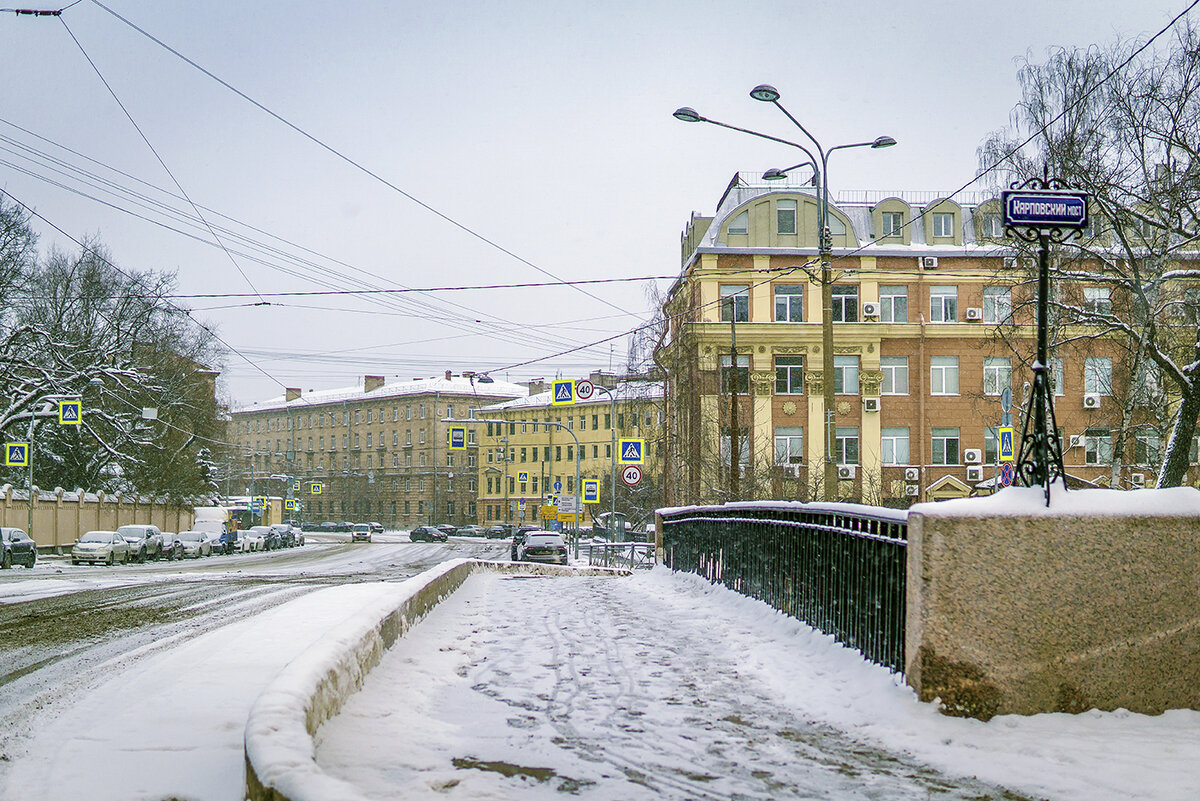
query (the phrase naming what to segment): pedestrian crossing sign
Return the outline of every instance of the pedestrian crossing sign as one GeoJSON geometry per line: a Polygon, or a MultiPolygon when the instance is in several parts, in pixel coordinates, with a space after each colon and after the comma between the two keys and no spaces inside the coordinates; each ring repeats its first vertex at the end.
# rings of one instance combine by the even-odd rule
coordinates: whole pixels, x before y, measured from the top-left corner
{"type": "Polygon", "coordinates": [[[29,447],[28,443],[22,442],[9,442],[5,444],[5,465],[15,467],[29,467],[29,447]]]}
{"type": "Polygon", "coordinates": [[[575,380],[555,380],[552,386],[552,405],[570,405],[575,403],[575,380]]]}
{"type": "Polygon", "coordinates": [[[284,509],[287,511],[295,511],[296,507],[296,501],[293,499],[284,499],[284,509]]]}
{"type": "Polygon", "coordinates": [[[65,425],[81,425],[81,400],[60,400],[58,412],[59,423],[65,425]]]}
{"type": "Polygon", "coordinates": [[[599,480],[583,480],[583,499],[584,503],[599,503],[599,480]]]}
{"type": "Polygon", "coordinates": [[[640,464],[644,463],[645,451],[645,440],[642,438],[623,438],[618,440],[618,447],[619,463],[624,464],[640,464]]]}
{"type": "Polygon", "coordinates": [[[299,492],[301,488],[301,482],[298,480],[294,480],[292,487],[292,492],[299,492]]]}
{"type": "Polygon", "coordinates": [[[517,478],[519,483],[527,483],[529,480],[529,473],[525,471],[520,471],[522,472],[518,472],[517,478]]]}
{"type": "Polygon", "coordinates": [[[999,462],[1010,462],[1014,461],[1014,430],[1010,427],[1002,427],[998,429],[999,443],[999,462]]]}
{"type": "Polygon", "coordinates": [[[322,494],[323,488],[323,484],[319,482],[312,482],[309,484],[310,494],[315,495],[322,494]]]}

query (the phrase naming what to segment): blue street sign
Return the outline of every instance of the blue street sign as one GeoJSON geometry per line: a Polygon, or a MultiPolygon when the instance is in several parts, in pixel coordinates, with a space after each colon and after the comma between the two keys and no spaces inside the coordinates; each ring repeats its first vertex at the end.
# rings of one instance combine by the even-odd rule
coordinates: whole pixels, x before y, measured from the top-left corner
{"type": "Polygon", "coordinates": [[[77,400],[61,400],[59,403],[59,423],[66,425],[81,425],[81,401],[77,400]]]}
{"type": "Polygon", "coordinates": [[[467,436],[465,427],[451,427],[449,431],[450,437],[449,449],[454,450],[462,450],[466,449],[466,442],[467,436]]]}
{"type": "Polygon", "coordinates": [[[552,386],[552,405],[567,405],[575,403],[575,380],[555,380],[552,386]]]}
{"type": "Polygon", "coordinates": [[[561,492],[562,487],[562,483],[560,480],[556,480],[553,485],[554,492],[557,493],[561,492]]]}
{"type": "Polygon", "coordinates": [[[1007,190],[1000,193],[1005,225],[1039,228],[1085,228],[1088,224],[1088,194],[1083,192],[1053,191],[1029,191],[1007,190]]]}
{"type": "Polygon", "coordinates": [[[1001,466],[998,476],[998,483],[1002,486],[1011,486],[1014,478],[1014,469],[1012,463],[1006,463],[1001,466]]]}
{"type": "Polygon", "coordinates": [[[999,439],[999,460],[1002,462],[1010,462],[1014,461],[1014,430],[1011,428],[1003,427],[998,429],[999,439]]]}
{"type": "Polygon", "coordinates": [[[520,471],[517,475],[518,482],[523,483],[527,483],[529,480],[529,473],[526,471],[520,471]]]}
{"type": "Polygon", "coordinates": [[[645,440],[642,438],[623,438],[618,440],[618,462],[622,464],[640,464],[644,463],[645,453],[645,440]]]}
{"type": "Polygon", "coordinates": [[[5,466],[25,467],[29,466],[29,448],[28,443],[22,442],[10,442],[5,444],[5,466]]]}
{"type": "Polygon", "coordinates": [[[599,503],[599,480],[585,480],[583,483],[583,503],[599,503]]]}

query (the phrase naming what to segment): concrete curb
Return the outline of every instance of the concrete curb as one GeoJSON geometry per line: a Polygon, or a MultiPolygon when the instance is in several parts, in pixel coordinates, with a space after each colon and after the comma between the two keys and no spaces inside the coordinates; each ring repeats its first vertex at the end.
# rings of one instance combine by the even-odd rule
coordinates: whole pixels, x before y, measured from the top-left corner
{"type": "Polygon", "coordinates": [[[347,698],[360,688],[367,674],[381,659],[385,651],[476,571],[562,576],[608,576],[629,575],[629,571],[598,568],[574,568],[522,563],[488,562],[462,559],[444,563],[396,586],[397,594],[357,613],[343,631],[329,635],[297,657],[263,690],[251,709],[245,731],[246,799],[259,801],[368,801],[357,787],[324,773],[316,762],[314,736],[320,725],[338,712],[347,698]]]}

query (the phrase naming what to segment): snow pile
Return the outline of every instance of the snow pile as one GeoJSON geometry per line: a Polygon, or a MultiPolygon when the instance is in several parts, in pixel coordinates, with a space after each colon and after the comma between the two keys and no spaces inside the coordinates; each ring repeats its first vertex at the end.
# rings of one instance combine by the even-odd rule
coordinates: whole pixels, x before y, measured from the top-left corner
{"type": "Polygon", "coordinates": [[[1057,516],[1097,517],[1120,516],[1127,517],[1200,516],[1200,490],[1189,487],[1158,489],[1123,490],[1101,489],[1065,490],[1060,482],[1053,485],[1049,508],[1046,504],[1044,487],[1007,487],[990,496],[916,504],[908,511],[930,517],[992,517],[999,516],[1022,517],[1057,516]]]}

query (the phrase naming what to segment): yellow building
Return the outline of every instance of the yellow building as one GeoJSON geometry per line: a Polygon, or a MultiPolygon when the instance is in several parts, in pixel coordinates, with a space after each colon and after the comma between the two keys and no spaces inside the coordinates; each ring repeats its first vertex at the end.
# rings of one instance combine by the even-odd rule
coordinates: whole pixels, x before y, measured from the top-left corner
{"type": "Polygon", "coordinates": [[[590,399],[570,405],[553,405],[552,394],[541,382],[530,382],[530,396],[479,408],[477,415],[481,420],[476,429],[479,435],[478,516],[480,524],[539,522],[539,506],[561,485],[558,495],[565,497],[576,494],[576,461],[581,482],[596,480],[599,488],[599,502],[584,504],[583,526],[591,525],[593,515],[608,512],[612,503],[613,439],[639,438],[645,440],[645,462],[639,466],[643,475],[637,487],[628,488],[621,478],[622,466],[616,465],[616,512],[626,514],[630,525],[652,520],[653,510],[661,503],[662,436],[664,415],[662,382],[645,380],[615,381],[613,376],[595,373],[590,377],[597,389],[590,399]]]}

